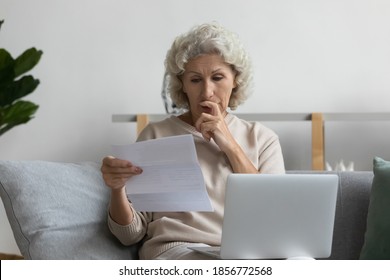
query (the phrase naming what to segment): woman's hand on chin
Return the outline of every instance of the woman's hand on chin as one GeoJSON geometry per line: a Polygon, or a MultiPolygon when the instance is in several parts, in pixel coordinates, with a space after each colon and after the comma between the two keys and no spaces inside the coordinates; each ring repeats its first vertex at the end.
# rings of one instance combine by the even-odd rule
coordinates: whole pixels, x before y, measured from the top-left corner
{"type": "Polygon", "coordinates": [[[209,101],[204,101],[200,104],[202,108],[205,108],[204,112],[202,113],[195,123],[196,129],[204,136],[205,140],[209,141],[213,139],[215,143],[219,146],[222,151],[226,152],[234,146],[236,142],[230,132],[225,122],[226,111],[222,112],[221,111],[220,107],[217,103],[209,101]]]}

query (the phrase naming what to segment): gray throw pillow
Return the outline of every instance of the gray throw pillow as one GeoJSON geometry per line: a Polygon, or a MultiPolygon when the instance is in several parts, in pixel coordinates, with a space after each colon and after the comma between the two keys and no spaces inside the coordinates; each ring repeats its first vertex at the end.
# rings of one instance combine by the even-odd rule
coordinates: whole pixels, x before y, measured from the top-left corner
{"type": "Polygon", "coordinates": [[[95,163],[64,163],[41,161],[0,161],[0,194],[3,201],[8,218],[18,246],[25,259],[131,259],[138,258],[137,251],[137,246],[125,247],[109,232],[107,224],[107,209],[109,197],[109,190],[102,179],[99,165],[95,163]]]}
{"type": "Polygon", "coordinates": [[[367,219],[367,226],[364,244],[361,252],[360,259],[372,259],[376,260],[381,259],[390,260],[390,162],[378,157],[374,158],[374,177],[372,185],[370,201],[367,219]]]}

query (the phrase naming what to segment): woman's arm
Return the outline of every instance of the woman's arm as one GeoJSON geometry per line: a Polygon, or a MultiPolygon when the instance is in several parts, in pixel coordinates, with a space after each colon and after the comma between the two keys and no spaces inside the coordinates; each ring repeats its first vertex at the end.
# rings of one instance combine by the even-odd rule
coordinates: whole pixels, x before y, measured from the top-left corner
{"type": "Polygon", "coordinates": [[[142,173],[142,169],[134,165],[130,162],[125,160],[118,159],[111,157],[104,157],[102,165],[101,170],[104,180],[106,184],[111,190],[110,207],[109,212],[112,219],[117,223],[121,225],[127,225],[132,222],[134,217],[132,209],[127,198],[125,187],[126,181],[130,179],[132,176],[137,175],[142,173]]]}
{"type": "Polygon", "coordinates": [[[206,101],[202,103],[204,106],[208,106],[212,109],[210,114],[203,113],[196,121],[195,126],[197,130],[201,132],[204,138],[209,141],[212,138],[219,147],[226,155],[232,167],[234,173],[258,173],[257,168],[253,164],[248,157],[244,152],[231,133],[224,120],[226,113],[221,113],[219,108],[217,104],[210,101],[206,101]]]}
{"type": "Polygon", "coordinates": [[[109,213],[111,218],[117,223],[121,225],[127,225],[131,224],[134,218],[133,210],[132,209],[127,198],[126,191],[125,193],[125,188],[120,188],[122,189],[113,189],[111,192],[110,204],[109,213]]]}
{"type": "Polygon", "coordinates": [[[225,151],[224,151],[232,167],[234,173],[245,173],[254,174],[259,173],[257,169],[250,160],[244,152],[239,144],[233,139],[231,141],[232,145],[233,146],[225,151]]]}

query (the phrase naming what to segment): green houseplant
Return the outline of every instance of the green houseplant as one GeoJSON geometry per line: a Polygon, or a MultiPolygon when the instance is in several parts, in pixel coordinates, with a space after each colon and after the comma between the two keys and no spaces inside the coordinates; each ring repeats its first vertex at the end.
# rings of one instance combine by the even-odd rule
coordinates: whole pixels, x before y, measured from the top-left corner
{"type": "MultiPolygon", "coordinates": [[[[33,92],[39,84],[39,80],[30,75],[23,75],[34,67],[39,61],[42,54],[42,51],[31,48],[25,51],[15,59],[14,59],[7,50],[0,48],[0,136],[15,126],[26,123],[32,119],[39,106],[29,101],[20,100],[20,99],[33,92]]],[[[0,21],[0,30],[2,25],[4,21],[0,21]]]]}

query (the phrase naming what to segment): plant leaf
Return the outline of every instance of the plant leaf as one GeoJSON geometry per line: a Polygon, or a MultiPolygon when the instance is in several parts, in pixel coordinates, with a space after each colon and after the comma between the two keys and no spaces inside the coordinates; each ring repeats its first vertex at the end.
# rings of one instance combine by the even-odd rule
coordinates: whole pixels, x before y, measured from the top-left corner
{"type": "Polygon", "coordinates": [[[9,52],[4,49],[0,49],[0,85],[11,81],[15,78],[14,69],[14,60],[12,57],[9,53],[9,52]]]}
{"type": "Polygon", "coordinates": [[[23,97],[29,94],[34,91],[39,84],[39,80],[38,79],[34,79],[32,76],[28,75],[29,76],[24,76],[20,79],[16,81],[9,83],[9,85],[5,87],[0,87],[0,107],[5,107],[3,106],[11,105],[14,101],[23,97]]]}
{"type": "Polygon", "coordinates": [[[43,52],[39,51],[35,48],[30,48],[22,53],[20,56],[15,59],[14,72],[15,70],[15,77],[17,77],[25,73],[33,68],[39,61],[43,52]]]}
{"type": "Polygon", "coordinates": [[[5,108],[0,108],[0,135],[4,134],[5,132],[18,125],[26,123],[32,119],[34,114],[37,110],[39,106],[31,102],[27,101],[18,101],[12,105],[5,108]]]}

